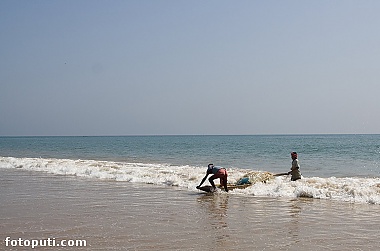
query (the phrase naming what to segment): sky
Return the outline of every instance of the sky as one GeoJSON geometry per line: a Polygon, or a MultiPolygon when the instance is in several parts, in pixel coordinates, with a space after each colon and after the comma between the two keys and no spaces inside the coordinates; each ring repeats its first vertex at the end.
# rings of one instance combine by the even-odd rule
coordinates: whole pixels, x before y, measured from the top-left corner
{"type": "Polygon", "coordinates": [[[193,0],[125,0],[121,1],[73,0],[64,1],[36,0],[0,0],[0,136],[76,136],[99,135],[161,135],[310,134],[375,134],[380,133],[380,14],[380,0],[357,1],[249,0],[230,1],[220,0],[201,1],[193,0]]]}

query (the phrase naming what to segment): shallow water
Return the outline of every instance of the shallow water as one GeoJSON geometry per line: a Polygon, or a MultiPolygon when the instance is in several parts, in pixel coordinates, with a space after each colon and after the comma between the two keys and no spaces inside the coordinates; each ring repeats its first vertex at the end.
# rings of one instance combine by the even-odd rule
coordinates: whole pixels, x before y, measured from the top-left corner
{"type": "MultiPolygon", "coordinates": [[[[376,250],[380,245],[380,241],[377,237],[380,221],[377,205],[340,202],[325,200],[302,198],[275,198],[222,193],[211,195],[205,194],[179,187],[163,186],[107,180],[98,180],[28,171],[20,169],[0,169],[0,217],[1,221],[0,234],[2,241],[0,245],[6,250],[26,250],[25,247],[5,247],[5,237],[29,239],[55,238],[59,239],[85,239],[88,247],[76,249],[81,250],[244,250],[376,250]]],[[[67,247],[54,247],[54,250],[67,250],[67,247]]],[[[39,247],[39,251],[52,249],[39,247]]]]}
{"type": "Polygon", "coordinates": [[[0,157],[32,158],[84,160],[98,160],[133,163],[141,163],[155,165],[206,167],[209,162],[231,169],[240,169],[263,170],[276,173],[283,173],[291,167],[290,151],[295,151],[299,152],[299,158],[302,173],[308,177],[380,177],[380,135],[249,135],[197,136],[138,136],[96,137],[0,137],[0,157]]]}
{"type": "MultiPolygon", "coordinates": [[[[196,187],[205,175],[205,168],[189,166],[176,166],[164,164],[151,164],[87,160],[53,159],[0,157],[0,168],[4,168],[43,172],[54,174],[62,175],[62,177],[71,176],[81,177],[99,181],[110,180],[126,183],[125,182],[145,184],[153,184],[161,186],[176,187],[186,189],[193,192],[197,191],[196,187]]],[[[340,178],[332,177],[328,178],[312,177],[306,177],[295,182],[291,182],[289,177],[285,176],[273,177],[265,183],[260,182],[256,179],[250,176],[250,181],[255,184],[245,189],[237,189],[231,192],[236,194],[248,196],[256,196],[297,198],[302,197],[323,199],[347,202],[365,203],[372,204],[380,204],[380,178],[362,178],[358,177],[348,178],[340,178]]],[[[228,182],[233,184],[245,175],[253,173],[256,178],[260,176],[266,172],[235,168],[237,169],[228,169],[228,182]]],[[[215,182],[219,183],[219,179],[215,182]]]]}

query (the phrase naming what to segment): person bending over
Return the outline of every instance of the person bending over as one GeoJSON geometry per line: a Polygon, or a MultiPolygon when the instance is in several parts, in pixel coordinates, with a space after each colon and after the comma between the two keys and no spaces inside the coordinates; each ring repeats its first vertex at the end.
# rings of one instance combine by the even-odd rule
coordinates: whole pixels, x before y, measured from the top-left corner
{"type": "Polygon", "coordinates": [[[217,166],[214,166],[214,164],[208,164],[208,168],[205,176],[202,180],[200,184],[195,188],[199,189],[200,186],[204,183],[208,176],[208,175],[212,174],[212,175],[209,179],[209,181],[215,191],[216,187],[213,180],[219,178],[221,186],[223,186],[226,192],[228,192],[227,183],[227,172],[225,168],[217,166]]]}

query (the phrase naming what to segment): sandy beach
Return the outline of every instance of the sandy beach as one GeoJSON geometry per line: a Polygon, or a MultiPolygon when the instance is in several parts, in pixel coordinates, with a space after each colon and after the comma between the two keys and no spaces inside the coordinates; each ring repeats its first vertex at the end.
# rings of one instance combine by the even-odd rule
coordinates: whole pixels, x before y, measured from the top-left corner
{"type": "Polygon", "coordinates": [[[19,247],[17,240],[45,240],[49,238],[59,245],[61,240],[86,240],[86,247],[69,246],[35,247],[40,250],[265,250],[374,250],[380,246],[380,241],[377,237],[380,220],[377,205],[345,203],[303,198],[296,199],[253,197],[245,197],[234,194],[223,193],[210,195],[189,191],[174,187],[165,187],[143,184],[134,184],[126,182],[103,181],[33,172],[16,169],[0,169],[1,202],[0,211],[1,224],[0,231],[2,250],[32,250],[31,246],[19,247]]]}

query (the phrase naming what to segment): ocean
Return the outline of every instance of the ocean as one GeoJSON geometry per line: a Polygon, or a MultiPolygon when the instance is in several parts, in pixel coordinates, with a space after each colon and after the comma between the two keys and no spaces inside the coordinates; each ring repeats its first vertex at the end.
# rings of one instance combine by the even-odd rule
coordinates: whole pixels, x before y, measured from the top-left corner
{"type": "MultiPolygon", "coordinates": [[[[55,238],[87,239],[87,250],[285,250],[371,250],[380,246],[377,233],[380,220],[378,211],[380,202],[380,135],[275,135],[195,136],[125,136],[103,137],[0,137],[1,209],[0,213],[1,223],[0,234],[4,250],[25,250],[30,247],[8,240],[55,238]],[[289,176],[278,176],[265,183],[259,182],[245,189],[236,189],[228,193],[221,191],[211,195],[200,192],[196,187],[204,176],[209,163],[225,167],[228,172],[228,183],[234,183],[249,172],[283,173],[289,171],[291,164],[290,151],[297,151],[303,178],[292,183],[289,176]]],[[[68,250],[62,247],[55,246],[53,250],[68,250]]],[[[50,250],[47,246],[38,248],[50,250]]]]}

